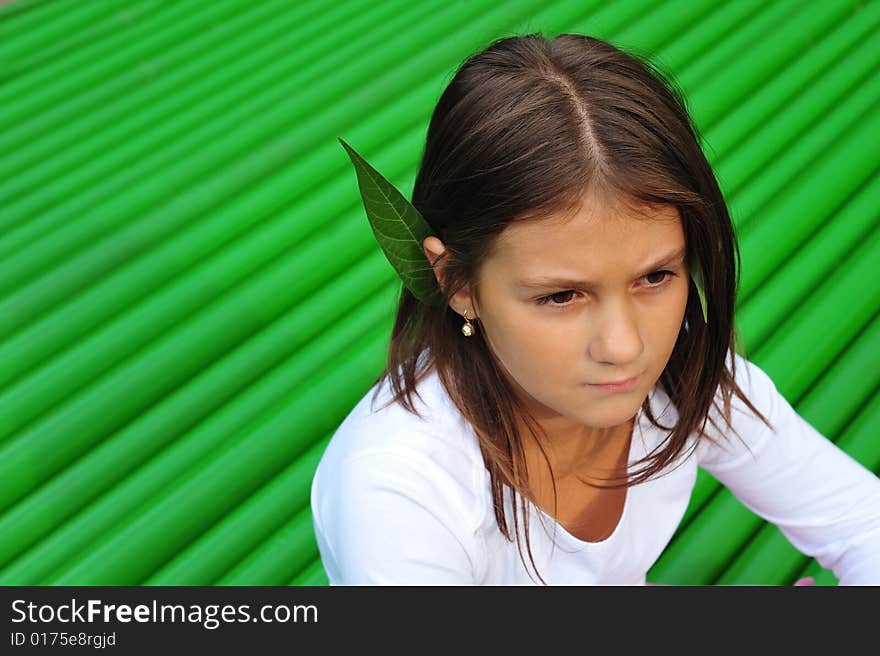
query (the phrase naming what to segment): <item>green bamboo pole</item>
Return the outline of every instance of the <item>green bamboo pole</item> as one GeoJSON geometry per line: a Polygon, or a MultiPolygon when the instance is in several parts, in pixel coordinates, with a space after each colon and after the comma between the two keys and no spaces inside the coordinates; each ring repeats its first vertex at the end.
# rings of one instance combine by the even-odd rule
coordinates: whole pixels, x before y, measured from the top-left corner
{"type": "MultiPolygon", "coordinates": [[[[420,41],[405,30],[388,49],[380,49],[376,58],[358,60],[341,75],[332,77],[309,97],[310,101],[296,104],[293,111],[283,106],[265,114],[252,128],[204,149],[197,160],[202,174],[216,169],[216,161],[233,161],[232,165],[154,210],[156,199],[172,195],[181,181],[176,170],[167,171],[165,177],[143,183],[141,188],[124,197],[125,208],[116,207],[121,200],[105,204],[101,212],[92,213],[88,222],[75,222],[63,230],[75,243],[92,242],[132,216],[144,215],[90,250],[86,250],[0,303],[0,336],[10,334],[144,250],[144,246],[158,244],[180,229],[211,213],[219,203],[245,190],[260,192],[260,200],[274,207],[287,205],[311,184],[325,183],[321,177],[329,169],[341,169],[337,142],[328,136],[356,116],[368,116],[367,124],[374,124],[380,117],[369,112],[387,97],[394,97],[398,90],[407,91],[409,82],[421,82],[419,103],[411,103],[414,95],[404,94],[403,101],[423,111],[435,94],[434,81],[425,83],[425,66],[435,67],[485,33],[490,26],[497,28],[499,18],[507,21],[515,19],[502,6],[475,19],[470,13],[480,8],[469,4],[457,6],[459,13],[447,12],[427,26],[442,37],[415,57],[403,56],[420,41]],[[381,72],[371,85],[353,94],[341,85],[381,72]],[[456,33],[444,34],[452,20],[468,21],[456,33]],[[297,113],[306,119],[292,128],[288,127],[297,113]],[[404,64],[395,70],[390,64],[404,58],[404,64]],[[294,165],[281,168],[291,157],[294,165]],[[325,103],[344,98],[327,108],[325,103]],[[258,181],[267,186],[254,189],[258,181]],[[249,153],[242,160],[237,157],[244,152],[249,153]]],[[[394,105],[380,118],[392,121],[383,131],[402,125],[395,115],[402,105],[394,105]]],[[[324,211],[307,219],[313,225],[331,215],[324,211]]],[[[531,6],[517,3],[520,14],[527,14],[531,6]]],[[[51,241],[40,246],[51,251],[51,241]]],[[[185,168],[192,171],[193,162],[187,162],[185,168]]]]}
{"type": "MultiPolygon", "coordinates": [[[[880,4],[870,4],[789,63],[783,74],[777,76],[743,100],[739,106],[720,120],[712,134],[711,143],[718,156],[713,163],[727,199],[731,200],[738,197],[742,188],[752,180],[757,172],[774,165],[779,154],[817,127],[842,103],[867,83],[876,72],[880,58],[876,44],[876,35],[880,26],[880,4]]],[[[763,196],[746,203],[739,217],[741,227],[757,216],[747,210],[761,204],[763,196]]]]}
{"type": "MultiPolygon", "coordinates": [[[[0,71],[0,81],[7,83],[40,75],[48,66],[47,62],[60,59],[69,52],[107,33],[144,19],[157,12],[160,7],[159,1],[133,3],[120,0],[111,3],[105,2],[81,2],[77,3],[51,2],[27,11],[17,11],[26,8],[20,1],[2,8],[0,27],[2,31],[2,67],[0,71]]],[[[21,91],[22,87],[13,84],[12,88],[21,91]]],[[[41,80],[54,83],[58,77],[52,80],[41,80]]]]}
{"type": "Polygon", "coordinates": [[[676,77],[687,92],[688,106],[704,130],[713,125],[790,64],[791,60],[801,56],[811,34],[831,32],[851,13],[856,1],[823,4],[806,13],[798,0],[785,0],[781,2],[768,3],[766,7],[718,41],[697,64],[685,69],[676,77]],[[716,71],[724,69],[724,75],[718,75],[716,71]]]}
{"type": "Polygon", "coordinates": [[[246,501],[224,516],[221,520],[144,581],[141,585],[276,585],[287,580],[310,561],[316,552],[315,539],[312,527],[309,497],[312,477],[329,440],[329,434],[314,444],[280,473],[264,485],[246,501]]]}
{"type": "Polygon", "coordinates": [[[320,559],[316,559],[311,565],[306,568],[299,574],[290,581],[288,585],[295,586],[328,586],[329,582],[320,559]]]}
{"type": "Polygon", "coordinates": [[[28,34],[47,22],[67,19],[69,7],[65,8],[62,3],[54,2],[50,0],[18,0],[17,2],[0,5],[0,25],[3,29],[4,43],[8,43],[10,48],[15,47],[19,40],[28,40],[28,34]]]}
{"type": "MultiPolygon", "coordinates": [[[[269,408],[282,402],[295,390],[308,385],[309,377],[334,364],[336,356],[375,325],[389,325],[389,311],[400,287],[382,254],[377,252],[324,288],[329,298],[342,297],[359,301],[360,311],[352,314],[344,304],[328,304],[328,299],[318,295],[296,306],[279,320],[234,349],[174,393],[85,455],[0,516],[0,530],[6,537],[0,544],[0,565],[26,552],[26,556],[0,572],[2,580],[38,580],[52,567],[60,564],[175,480],[180,479],[234,433],[245,428],[269,408]],[[35,543],[51,533],[44,545],[35,543]],[[377,278],[383,283],[379,288],[372,285],[377,278]],[[74,522],[62,523],[77,514],[74,522]]],[[[357,380],[368,379],[368,374],[357,373],[357,380]]]]}
{"type": "MultiPolygon", "coordinates": [[[[109,79],[105,84],[77,95],[70,101],[37,113],[31,121],[15,130],[16,135],[32,135],[26,147],[7,159],[7,176],[0,187],[0,198],[15,199],[5,208],[5,223],[16,226],[0,239],[0,254],[12,254],[45,237],[58,224],[59,209],[46,213],[114,176],[130,181],[155,176],[198,149],[198,144],[211,143],[270,107],[288,101],[296,86],[331,69],[338,51],[356,48],[356,34],[378,38],[385,29],[376,25],[398,9],[399,0],[381,4],[381,11],[368,12],[353,20],[343,20],[344,29],[330,29],[352,10],[350,3],[339,3],[313,20],[304,11],[309,5],[296,6],[291,12],[289,4],[260,3],[238,20],[224,21],[148,61],[150,82],[133,86],[125,75],[109,79]],[[304,45],[293,48],[287,35],[296,33],[304,45]],[[320,57],[330,50],[334,57],[320,57]]],[[[34,264],[5,284],[19,285],[41,269],[34,264]]]]}
{"type": "Polygon", "coordinates": [[[336,418],[357,400],[371,378],[364,373],[378,370],[386,355],[388,325],[384,323],[364,336],[363,340],[351,345],[351,357],[341,363],[334,360],[321,377],[313,377],[308,387],[295,397],[262,417],[165,494],[152,499],[105,538],[91,544],[89,550],[52,575],[45,583],[51,585],[118,585],[140,580],[179,551],[220,519],[268,479],[277,474],[281,467],[310,443],[315,433],[323,434],[332,429],[336,418]]]}
{"type": "Polygon", "coordinates": [[[877,226],[876,208],[880,206],[880,174],[876,173],[840,208],[833,214],[805,244],[787,258],[786,262],[754,292],[747,303],[737,309],[737,321],[741,340],[753,349],[760,348],[810,294],[864,241],[877,226]]]}
{"type": "MultiPolygon", "coordinates": [[[[231,16],[242,8],[238,0],[221,0],[210,7],[200,8],[188,3],[176,3],[163,8],[161,2],[152,6],[132,7],[142,16],[125,29],[110,30],[103,38],[95,38],[53,60],[48,61],[24,75],[12,79],[0,89],[2,113],[0,117],[4,121],[20,122],[25,129],[23,138],[17,130],[4,134],[0,146],[12,153],[27,144],[29,139],[39,136],[27,131],[28,124],[43,108],[55,106],[71,96],[95,86],[99,88],[106,86],[106,81],[136,70],[143,59],[174,45],[175,41],[184,40],[194,31],[206,29],[212,20],[231,16]]],[[[93,9],[107,11],[98,3],[83,3],[93,9]]]]}
{"type": "Polygon", "coordinates": [[[235,569],[216,581],[215,585],[282,585],[313,561],[319,555],[312,523],[312,516],[308,501],[290,522],[263,544],[235,569]]]}
{"type": "MultiPolygon", "coordinates": [[[[738,87],[739,91],[746,95],[758,88],[767,88],[760,85],[766,81],[765,78],[769,71],[774,72],[780,70],[780,67],[786,63],[780,53],[784,53],[785,49],[792,46],[787,42],[773,51],[772,57],[765,57],[766,61],[762,63],[767,65],[763,68],[759,68],[758,73],[752,76],[748,75],[748,71],[745,71],[742,77],[737,77],[738,87]],[[771,65],[776,68],[770,69],[766,67],[771,65]]],[[[393,116],[396,118],[400,114],[392,114],[393,111],[399,111],[399,106],[397,109],[385,112],[382,116],[378,117],[380,120],[374,120],[358,127],[362,130],[363,134],[373,140],[373,143],[381,143],[388,140],[388,128],[386,127],[383,132],[382,128],[380,127],[382,118],[386,121],[393,116]]],[[[383,155],[391,157],[393,162],[397,165],[396,171],[409,171],[413,168],[412,157],[403,146],[407,146],[410,144],[404,144],[398,142],[390,145],[388,149],[383,151],[383,155]]],[[[313,184],[326,184],[326,174],[321,171],[334,171],[335,169],[330,163],[335,163],[332,156],[331,158],[329,155],[322,158],[319,157],[307,163],[311,164],[315,161],[327,163],[323,168],[319,167],[311,169],[318,171],[310,178],[299,178],[311,180],[313,184]],[[324,176],[323,178],[319,176],[324,176]]],[[[194,279],[197,278],[202,269],[193,267],[199,261],[196,259],[187,261],[170,259],[165,261],[172,263],[173,267],[177,267],[179,271],[188,271],[193,268],[194,279]]],[[[833,15],[829,14],[820,18],[816,24],[823,27],[823,29],[828,30],[838,25],[844,25],[840,22],[844,14],[837,14],[833,15]]],[[[340,213],[328,209],[328,205],[322,206],[315,201],[310,205],[318,211],[311,213],[316,217],[336,216],[340,213]]],[[[842,180],[838,180],[835,188],[840,195],[835,197],[835,199],[845,198],[845,192],[858,188],[859,179],[854,182],[854,186],[846,187],[846,181],[842,180]]],[[[704,116],[712,116],[713,111],[718,117],[723,115],[723,110],[730,109],[724,105],[726,101],[723,97],[714,107],[710,107],[711,111],[708,111],[704,116]]],[[[244,275],[257,271],[263,271],[265,267],[266,262],[271,262],[271,258],[278,257],[279,251],[275,251],[270,255],[268,259],[259,264],[252,264],[251,269],[244,275]]],[[[649,23],[643,19],[640,26],[636,20],[636,27],[629,27],[631,32],[638,34],[640,30],[645,34],[649,23]]],[[[106,366],[109,360],[104,361],[91,370],[91,373],[99,375],[107,369],[101,369],[106,366]]],[[[186,308],[190,314],[198,312],[200,308],[205,306],[205,302],[200,306],[194,303],[189,304],[186,308]]],[[[151,340],[155,339],[156,335],[162,333],[155,333],[144,337],[140,342],[142,345],[149,344],[151,340]]],[[[659,21],[655,24],[660,28],[668,30],[672,21],[659,21]]],[[[717,13],[710,14],[703,17],[707,22],[720,20],[717,13]]],[[[219,239],[212,244],[213,248],[220,248],[229,242],[219,239]]],[[[230,276],[225,279],[227,282],[226,290],[231,285],[235,284],[241,280],[243,276],[233,282],[233,277],[230,276]]],[[[294,244],[298,244],[298,248],[308,243],[302,241],[296,242],[288,238],[288,243],[282,245],[294,244]]],[[[410,119],[409,123],[403,122],[403,126],[416,124],[418,121],[411,120],[413,115],[418,113],[414,112],[410,114],[410,119]]],[[[800,160],[807,161],[809,152],[799,153],[800,160]]],[[[189,213],[190,225],[193,223],[192,218],[197,216],[198,212],[194,210],[189,213]]],[[[742,177],[743,181],[749,179],[750,172],[744,171],[742,177]]],[[[141,275],[145,278],[149,278],[145,269],[141,269],[141,275]]],[[[279,195],[275,200],[276,206],[280,206],[280,201],[282,197],[279,195]]],[[[130,293],[125,293],[120,298],[130,299],[130,293]]],[[[395,170],[395,166],[390,166],[386,169],[383,165],[382,170],[395,170]]],[[[250,206],[243,204],[237,208],[240,213],[242,208],[246,208],[250,206]]],[[[658,17],[663,13],[659,9],[653,13],[658,17]]],[[[179,254],[185,258],[187,254],[182,248],[179,254]]],[[[112,314],[104,314],[102,318],[106,320],[108,317],[112,317],[112,314]]],[[[270,311],[266,310],[265,316],[269,316],[274,310],[270,311]]],[[[44,311],[48,307],[54,307],[54,305],[50,304],[43,307],[44,311]]],[[[589,18],[595,18],[600,14],[591,14],[589,18]]],[[[730,43],[737,43],[737,38],[732,38],[730,43]]],[[[627,33],[625,30],[621,32],[621,39],[627,33]]],[[[401,125],[400,121],[392,124],[396,127],[401,125]]],[[[212,288],[212,291],[221,292],[222,289],[212,288]]],[[[202,252],[202,255],[212,252],[209,250],[202,252]]],[[[51,407],[55,401],[48,403],[47,407],[51,407]]],[[[614,15],[610,10],[607,14],[610,17],[614,15]]],[[[269,233],[264,233],[263,237],[270,237],[269,233]]],[[[152,280],[160,280],[157,274],[152,280]]],[[[96,436],[100,435],[100,431],[97,431],[93,434],[96,436]]],[[[815,148],[824,144],[817,142],[815,148]]],[[[351,181],[345,180],[340,180],[340,182],[348,183],[351,181]]],[[[291,297],[287,297],[286,301],[291,302],[291,297]]],[[[308,232],[303,232],[298,234],[308,235],[308,232]]],[[[709,125],[708,121],[705,123],[701,123],[701,125],[709,125]]],[[[96,403],[93,408],[97,409],[99,407],[96,403]]],[[[798,34],[792,33],[792,39],[798,34]]],[[[791,211],[791,205],[785,209],[791,211]]],[[[812,54],[815,49],[811,49],[809,54],[812,54]]],[[[284,181],[289,187],[289,180],[284,181]]],[[[68,366],[72,365],[73,361],[69,361],[68,366]]],[[[126,355],[124,352],[120,351],[120,355],[126,355]]],[[[331,126],[328,130],[332,130],[336,129],[331,126]]],[[[298,173],[307,167],[303,166],[298,173]]],[[[250,305],[246,303],[246,307],[250,309],[250,305]]],[[[660,33],[662,30],[658,28],[657,33],[660,33]]],[[[68,289],[78,289],[72,286],[68,289]]],[[[309,209],[308,203],[304,208],[309,209]]],[[[171,243],[169,239],[169,243],[163,245],[167,246],[171,243]]],[[[56,299],[65,297],[60,295],[56,299]]],[[[20,328],[20,325],[16,325],[16,329],[20,328]]],[[[60,340],[54,344],[61,344],[60,340]]],[[[279,179],[279,188],[282,182],[279,179]]],[[[331,272],[329,275],[338,275],[331,272]]],[[[118,312],[119,305],[115,306],[118,312]]],[[[786,69],[786,77],[788,74],[788,69],[786,69]]],[[[683,39],[678,42],[683,44],[683,39]]],[[[418,103],[413,103],[413,105],[418,106],[418,103]]],[[[117,289],[122,289],[121,284],[117,289]]],[[[748,68],[744,64],[742,68],[748,68]]],[[[81,278],[80,281],[81,282],[86,278],[81,278]]],[[[108,313],[111,307],[108,305],[108,313]]],[[[154,562],[153,567],[158,566],[154,562]]],[[[166,283],[170,277],[165,279],[166,283]]],[[[166,319],[172,315],[168,314],[166,319]]],[[[803,74],[806,75],[806,68],[803,74]]],[[[254,226],[247,226],[248,229],[254,226]]],[[[833,32],[834,36],[838,32],[833,32]]],[[[824,40],[820,43],[824,45],[824,40]]],[[[769,55],[765,51],[764,55],[769,55]]],[[[415,129],[413,129],[412,133],[415,133],[415,129]]],[[[255,221],[253,225],[258,225],[255,221]]],[[[229,236],[229,231],[225,234],[229,236]]],[[[235,233],[236,238],[239,233],[235,233]]],[[[37,314],[36,316],[46,316],[37,314]]],[[[297,233],[288,233],[290,235],[297,233]]],[[[171,383],[172,385],[180,383],[171,383]]],[[[296,179],[291,177],[290,180],[296,179]]],[[[137,215],[132,213],[131,216],[137,215]]],[[[122,276],[119,280],[121,283],[122,276]]],[[[700,79],[696,77],[692,79],[700,79]]],[[[93,328],[96,324],[92,324],[93,328]]],[[[173,559],[170,563],[174,563],[173,559]]],[[[863,61],[861,60],[853,60],[856,61],[863,61]]],[[[811,72],[816,69],[811,69],[811,72]]],[[[871,164],[869,159],[868,164],[871,164]]],[[[178,316],[178,321],[181,319],[178,316]]],[[[735,169],[739,171],[742,169],[735,169]]],[[[789,300],[790,303],[792,296],[789,300]]],[[[210,298],[205,300],[211,300],[210,298]]],[[[59,369],[55,371],[61,371],[59,369]]],[[[65,398],[62,396],[59,398],[65,398]]],[[[398,175],[403,175],[399,173],[398,175]]],[[[334,148],[335,151],[335,143],[334,148]]]]}
{"type": "MultiPolygon", "coordinates": [[[[117,332],[112,333],[112,339],[101,339],[99,343],[94,336],[78,347],[76,355],[69,353],[63,361],[55,361],[49,366],[54,369],[54,374],[49,374],[44,370],[28,378],[25,382],[7,391],[4,397],[16,411],[15,415],[6,418],[4,426],[13,431],[27,424],[39,415],[42,419],[21,437],[15,438],[19,445],[30,442],[43,444],[59,437],[52,438],[53,430],[46,425],[54,422],[58,431],[63,423],[65,433],[71,429],[70,421],[77,422],[76,415],[83,421],[82,430],[77,432],[78,439],[74,441],[67,440],[52,460],[53,465],[61,464],[100,437],[101,430],[110,430],[126,417],[122,409],[126,404],[129,410],[150,402],[148,397],[126,394],[126,401],[113,409],[119,411],[102,418],[97,424],[86,417],[90,414],[79,398],[78,409],[73,410],[75,416],[66,415],[69,411],[56,409],[52,414],[46,414],[47,410],[67,393],[77,389],[82,394],[82,385],[74,381],[82,378],[85,369],[97,374],[103,373],[119,362],[119,358],[132,356],[132,340],[143,345],[155,337],[143,324],[147,320],[159,323],[166,320],[158,313],[149,313],[146,307],[140,306],[127,318],[131,327],[129,334],[117,332]],[[32,431],[38,432],[41,437],[34,441],[26,437],[32,431]],[[138,320],[133,319],[138,314],[142,315],[138,320]]],[[[50,473],[49,462],[40,462],[37,468],[38,475],[28,467],[22,472],[17,480],[28,479],[27,489],[50,473]]],[[[150,376],[150,381],[144,386],[136,386],[137,373],[123,387],[133,386],[140,393],[152,388],[154,394],[159,391],[158,382],[161,376],[150,376]]],[[[10,456],[5,462],[17,462],[30,447],[7,446],[5,453],[10,456]],[[19,456],[12,454],[18,449],[19,456]]],[[[289,243],[280,243],[265,233],[261,236],[265,240],[263,248],[276,248],[278,253],[289,243]]],[[[212,356],[206,349],[211,340],[203,340],[200,336],[193,338],[198,340],[198,348],[188,351],[188,355],[201,351],[204,357],[212,356]]],[[[169,298],[161,302],[169,308],[165,312],[180,311],[180,295],[169,292],[175,298],[174,302],[169,298]]],[[[252,291],[261,296],[279,282],[259,280],[259,289],[252,291]]],[[[290,291],[299,288],[302,293],[306,287],[294,285],[288,287],[279,297],[291,299],[290,291]]],[[[92,395],[95,388],[91,387],[89,393],[91,400],[84,405],[99,401],[103,407],[108,402],[106,397],[99,399],[92,395]]],[[[232,317],[241,314],[241,307],[230,306],[224,311],[232,317]]],[[[184,379],[187,375],[185,368],[175,367],[173,376],[184,379]]],[[[351,231],[364,230],[362,217],[357,225],[351,224],[344,229],[351,231]]],[[[239,257],[226,257],[229,266],[241,267],[239,257]]],[[[343,240],[347,237],[343,232],[331,233],[331,239],[343,240]]],[[[231,336],[226,335],[215,338],[214,343],[219,344],[231,336]]],[[[338,262],[339,258],[323,256],[322,260],[338,262]]],[[[162,358],[148,360],[153,367],[162,358]]],[[[306,267],[308,260],[301,260],[297,266],[306,267]]],[[[247,334],[245,324],[239,327],[242,334],[247,334]]],[[[199,367],[198,360],[192,360],[191,367],[199,367]]],[[[313,268],[309,264],[307,273],[314,276],[313,268]]],[[[199,295],[204,303],[205,295],[202,288],[199,295]]],[[[365,244],[370,243],[362,239],[353,243],[365,244]]],[[[330,242],[325,240],[326,247],[331,249],[330,242]]],[[[175,355],[175,364],[181,359],[175,355]]],[[[143,362],[139,356],[134,362],[143,362]]],[[[291,226],[285,226],[285,230],[291,230],[291,226]]],[[[251,281],[251,288],[257,286],[251,281]]],[[[112,392],[111,396],[120,396],[112,392]]],[[[201,282],[203,288],[205,281],[201,282]]]]}

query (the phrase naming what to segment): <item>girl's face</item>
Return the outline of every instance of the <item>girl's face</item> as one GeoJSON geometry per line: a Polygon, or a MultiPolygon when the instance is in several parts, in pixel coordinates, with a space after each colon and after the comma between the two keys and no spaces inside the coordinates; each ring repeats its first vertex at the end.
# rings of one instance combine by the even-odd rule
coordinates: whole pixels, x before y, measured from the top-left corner
{"type": "Polygon", "coordinates": [[[640,211],[628,205],[599,203],[586,195],[583,205],[570,221],[526,221],[512,224],[500,235],[495,251],[480,270],[478,300],[467,290],[453,300],[454,309],[480,319],[478,326],[522,401],[551,435],[594,430],[596,438],[611,433],[630,421],[669,360],[683,322],[689,287],[685,237],[678,210],[671,206],[642,206],[640,211]],[[627,391],[609,392],[589,385],[622,381],[636,376],[635,385],[627,391]]]}

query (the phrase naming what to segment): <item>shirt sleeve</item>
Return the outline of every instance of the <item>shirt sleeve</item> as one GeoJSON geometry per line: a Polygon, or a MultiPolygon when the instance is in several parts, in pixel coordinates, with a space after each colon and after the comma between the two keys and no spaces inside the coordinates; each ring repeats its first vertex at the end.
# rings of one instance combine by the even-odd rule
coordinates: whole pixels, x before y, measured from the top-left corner
{"type": "Polygon", "coordinates": [[[322,560],[331,585],[474,585],[479,565],[479,545],[473,520],[475,508],[467,493],[467,484],[423,454],[382,451],[374,451],[347,457],[332,466],[318,469],[312,487],[313,523],[322,560]]]}
{"type": "Polygon", "coordinates": [[[751,511],[776,525],[796,549],[815,558],[824,567],[833,571],[841,585],[880,585],[880,479],[869,470],[823,435],[797,413],[763,370],[738,354],[736,379],[750,400],[767,418],[775,430],[771,430],[734,396],[732,400],[732,421],[742,439],[749,445],[751,453],[735,435],[728,437],[723,450],[714,444],[702,451],[699,464],[722,483],[751,511]]]}

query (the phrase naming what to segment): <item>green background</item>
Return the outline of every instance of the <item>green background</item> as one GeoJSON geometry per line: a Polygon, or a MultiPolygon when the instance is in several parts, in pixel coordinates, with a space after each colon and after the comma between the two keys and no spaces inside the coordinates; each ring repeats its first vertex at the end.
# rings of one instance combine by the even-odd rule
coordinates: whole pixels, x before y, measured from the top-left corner
{"type": "MultiPolygon", "coordinates": [[[[746,350],[803,417],[872,471],[880,470],[880,238],[880,1],[494,1],[131,1],[21,2],[0,7],[0,585],[323,585],[327,580],[317,555],[308,501],[311,476],[330,435],[382,369],[400,283],[370,231],[341,136],[409,197],[432,108],[460,61],[498,37],[529,32],[590,34],[648,55],[680,83],[734,217],[743,259],[737,320],[746,350]]],[[[836,580],[701,470],[686,518],[647,580],[673,584],[790,584],[803,575],[832,586],[836,580]]]]}

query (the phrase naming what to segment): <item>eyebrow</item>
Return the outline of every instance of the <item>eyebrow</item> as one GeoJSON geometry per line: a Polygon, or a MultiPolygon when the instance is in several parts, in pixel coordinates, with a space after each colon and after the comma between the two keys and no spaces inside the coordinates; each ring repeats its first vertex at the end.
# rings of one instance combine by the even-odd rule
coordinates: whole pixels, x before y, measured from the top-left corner
{"type": "MultiPolygon", "coordinates": [[[[527,288],[537,288],[537,289],[554,287],[571,288],[593,288],[598,285],[590,281],[545,276],[526,280],[519,281],[515,283],[518,287],[527,288]]],[[[686,253],[686,246],[664,256],[654,263],[644,269],[642,274],[637,277],[642,277],[651,273],[664,266],[668,266],[685,257],[686,253]]]]}

